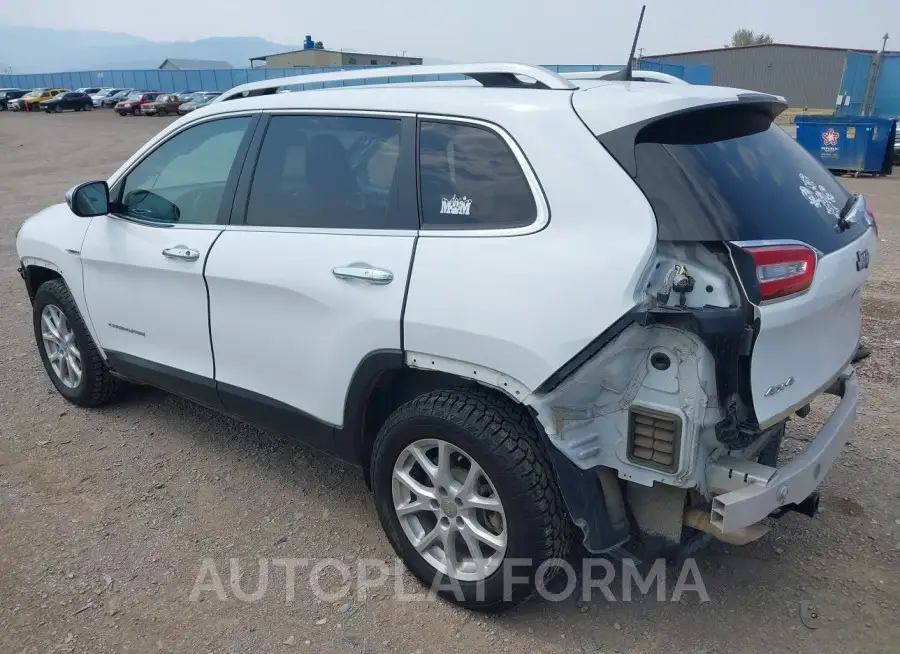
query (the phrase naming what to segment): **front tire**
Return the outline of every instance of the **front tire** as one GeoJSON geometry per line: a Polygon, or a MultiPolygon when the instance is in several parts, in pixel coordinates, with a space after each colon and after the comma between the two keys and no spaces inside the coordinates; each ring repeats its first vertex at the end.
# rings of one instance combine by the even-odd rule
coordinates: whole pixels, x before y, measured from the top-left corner
{"type": "Polygon", "coordinates": [[[397,409],[379,430],[374,446],[370,473],[379,517],[390,543],[412,573],[425,585],[436,590],[438,596],[470,609],[496,613],[521,603],[534,594],[538,569],[543,562],[564,559],[569,551],[571,524],[536,425],[523,408],[483,388],[459,390],[438,390],[420,396],[397,409]]]}
{"type": "Polygon", "coordinates": [[[110,373],[86,327],[75,302],[66,284],[58,279],[44,283],[37,291],[33,306],[33,323],[36,341],[42,362],[49,377],[61,395],[74,404],[89,407],[101,405],[113,398],[118,388],[118,382],[110,373]]]}
{"type": "Polygon", "coordinates": [[[140,116],[142,112],[142,111],[139,105],[138,107],[136,107],[132,110],[132,114],[135,116],[140,116]]]}

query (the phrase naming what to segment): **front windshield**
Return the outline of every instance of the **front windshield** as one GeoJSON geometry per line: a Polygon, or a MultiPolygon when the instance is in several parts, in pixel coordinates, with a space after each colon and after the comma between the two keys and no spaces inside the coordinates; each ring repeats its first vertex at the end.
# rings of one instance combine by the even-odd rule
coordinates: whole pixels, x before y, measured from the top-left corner
{"type": "Polygon", "coordinates": [[[43,93],[44,89],[40,88],[39,88],[31,90],[23,97],[30,98],[34,98],[39,97],[43,93]]]}
{"type": "Polygon", "coordinates": [[[194,98],[194,102],[198,104],[204,104],[208,103],[218,96],[218,94],[204,94],[194,98]]]}
{"type": "Polygon", "coordinates": [[[128,93],[127,98],[129,100],[136,100],[141,98],[143,94],[139,91],[133,91],[128,93]]]}

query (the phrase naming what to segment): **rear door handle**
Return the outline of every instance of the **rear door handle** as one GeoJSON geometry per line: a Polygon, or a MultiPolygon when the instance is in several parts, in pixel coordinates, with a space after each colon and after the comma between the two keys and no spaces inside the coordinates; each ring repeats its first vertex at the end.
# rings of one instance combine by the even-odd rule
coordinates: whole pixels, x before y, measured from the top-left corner
{"type": "Polygon", "coordinates": [[[340,266],[333,268],[332,272],[336,278],[345,280],[356,279],[362,280],[377,285],[385,285],[391,283],[394,277],[392,272],[388,270],[373,267],[365,263],[353,263],[346,266],[340,266]]]}
{"type": "Polygon", "coordinates": [[[195,261],[199,259],[200,253],[199,251],[183,245],[177,245],[162,250],[162,254],[167,258],[188,261],[195,261]]]}

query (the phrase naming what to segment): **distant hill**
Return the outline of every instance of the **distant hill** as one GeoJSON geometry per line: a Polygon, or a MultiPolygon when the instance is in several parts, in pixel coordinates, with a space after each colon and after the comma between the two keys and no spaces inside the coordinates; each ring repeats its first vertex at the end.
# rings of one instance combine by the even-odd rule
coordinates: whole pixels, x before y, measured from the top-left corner
{"type": "Polygon", "coordinates": [[[122,33],[81,30],[57,30],[41,28],[0,25],[0,74],[11,68],[13,74],[113,69],[155,69],[167,58],[218,60],[226,61],[237,67],[249,67],[249,58],[296,49],[300,46],[277,44],[258,37],[216,37],[192,41],[158,42],[122,33]]]}

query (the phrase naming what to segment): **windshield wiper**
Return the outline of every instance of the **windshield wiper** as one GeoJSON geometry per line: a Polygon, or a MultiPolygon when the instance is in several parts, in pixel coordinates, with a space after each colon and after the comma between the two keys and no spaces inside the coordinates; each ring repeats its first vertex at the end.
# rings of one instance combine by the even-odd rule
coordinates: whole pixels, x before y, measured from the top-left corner
{"type": "Polygon", "coordinates": [[[847,219],[847,216],[850,211],[856,204],[860,197],[859,193],[853,193],[848,198],[839,214],[837,222],[837,227],[840,232],[842,232],[850,228],[855,221],[847,219]]]}

